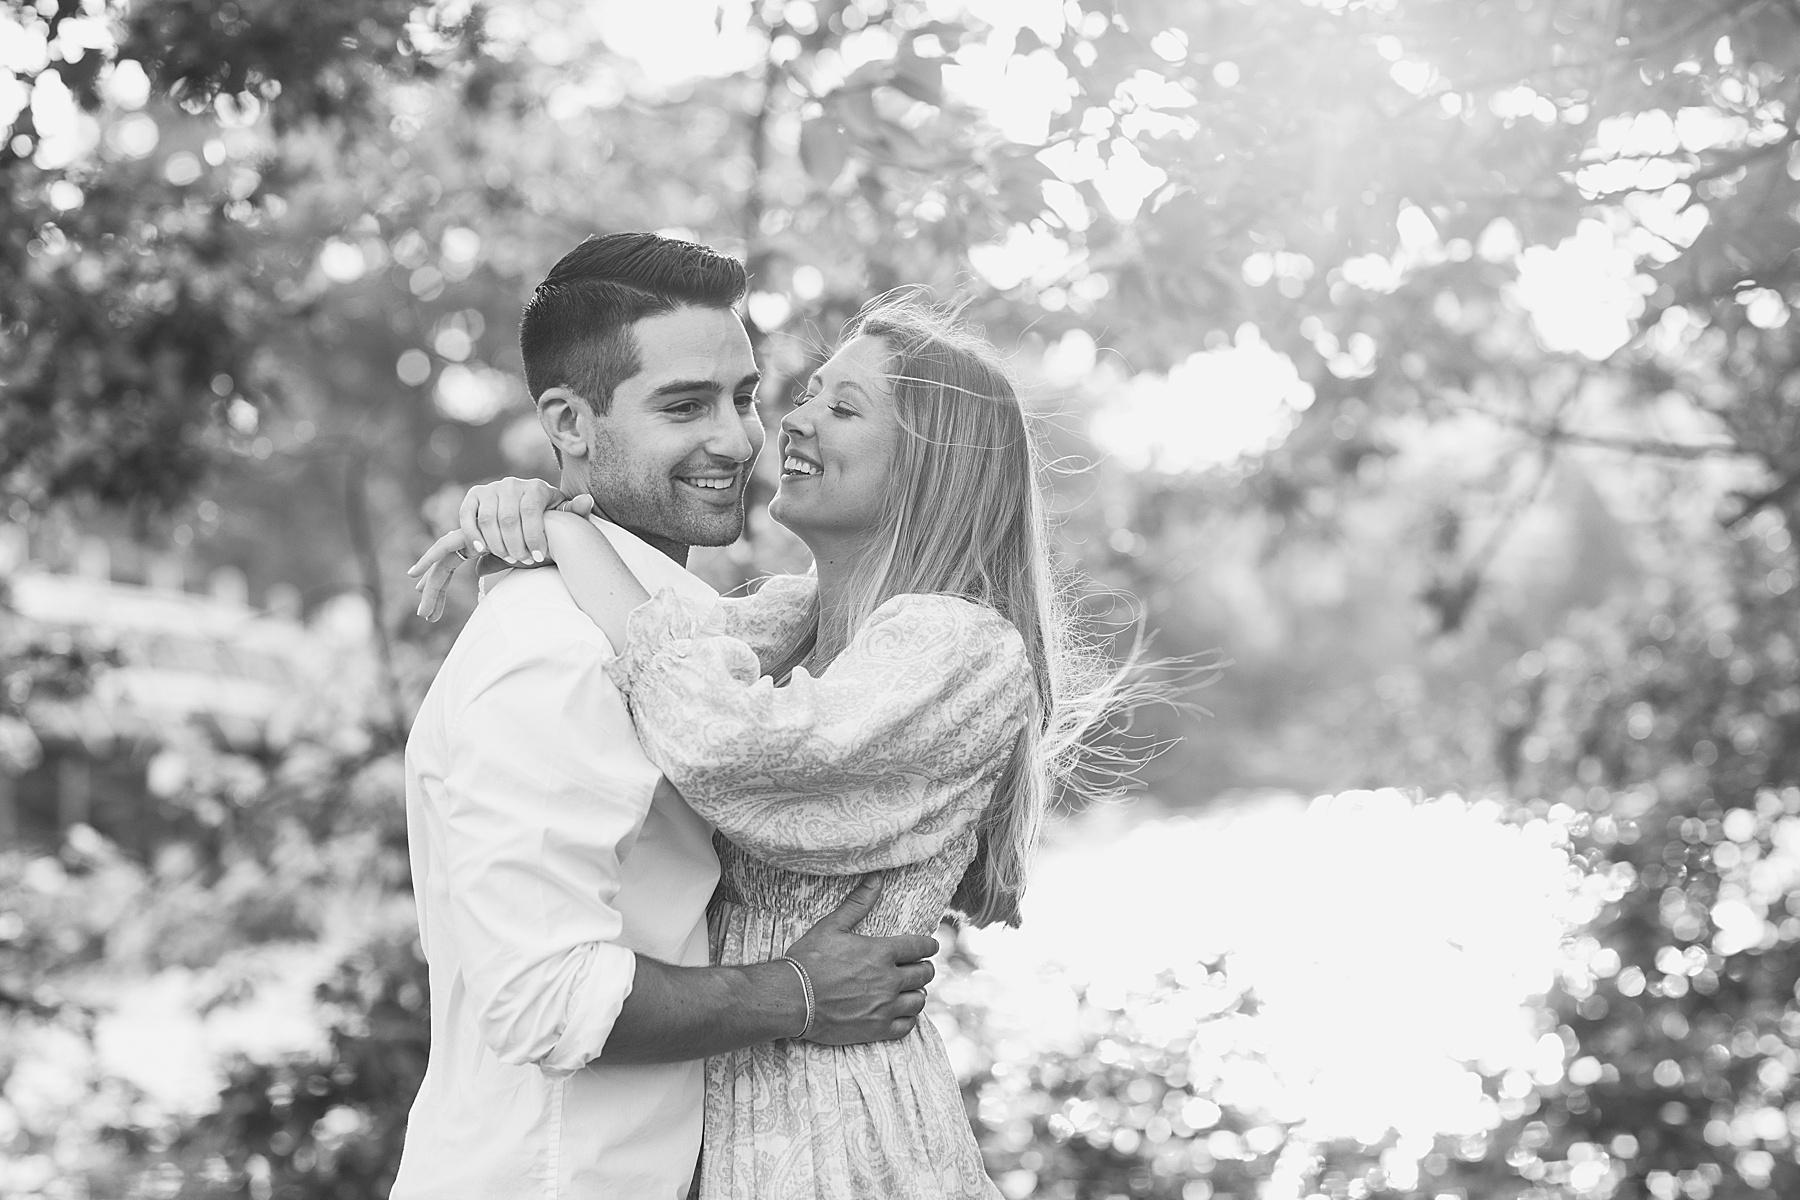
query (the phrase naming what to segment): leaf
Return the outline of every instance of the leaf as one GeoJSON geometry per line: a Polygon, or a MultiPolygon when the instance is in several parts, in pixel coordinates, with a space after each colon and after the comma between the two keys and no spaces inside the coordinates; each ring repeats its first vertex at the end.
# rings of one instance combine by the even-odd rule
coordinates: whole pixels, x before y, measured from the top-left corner
{"type": "Polygon", "coordinates": [[[915,55],[905,55],[896,61],[894,74],[890,82],[892,86],[916,100],[936,106],[942,106],[944,99],[942,65],[939,61],[923,59],[915,55]]]}
{"type": "Polygon", "coordinates": [[[807,120],[802,127],[799,140],[799,153],[802,164],[808,175],[822,186],[828,186],[840,176],[850,157],[850,143],[839,123],[827,115],[807,120]]]}
{"type": "Polygon", "coordinates": [[[828,103],[842,123],[844,129],[856,142],[877,143],[883,139],[885,124],[876,111],[873,102],[872,87],[853,88],[845,86],[828,97],[828,103]]]}
{"type": "Polygon", "coordinates": [[[894,64],[879,60],[866,63],[852,71],[840,87],[841,92],[867,91],[876,86],[890,82],[894,69],[894,64]]]}

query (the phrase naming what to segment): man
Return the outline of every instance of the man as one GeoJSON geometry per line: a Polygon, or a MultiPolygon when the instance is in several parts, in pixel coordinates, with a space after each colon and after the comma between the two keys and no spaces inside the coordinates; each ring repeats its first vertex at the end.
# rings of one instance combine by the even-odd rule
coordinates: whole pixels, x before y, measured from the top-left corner
{"type": "MultiPolygon", "coordinates": [[[[703,1056],[801,1033],[812,1010],[810,1039],[837,1044],[901,1037],[917,1022],[936,944],[931,938],[868,939],[850,932],[879,890],[871,881],[787,951],[810,975],[781,960],[740,968],[708,967],[704,910],[719,874],[707,827],[644,757],[605,669],[613,648],[577,607],[553,567],[494,575],[426,697],[407,747],[408,828],[423,947],[430,967],[432,1042],[428,1068],[411,1116],[393,1200],[506,1200],[513,1197],[680,1200],[694,1171],[699,1144],[703,1056]]],[[[617,524],[600,526],[647,589],[712,595],[684,566],[688,546],[728,544],[741,534],[747,475],[765,436],[753,401],[758,372],[735,306],[747,287],[742,265],[699,246],[641,233],[589,239],[555,266],[526,308],[520,338],[528,384],[560,465],[562,487],[617,524]]],[[[474,511],[464,516],[497,555],[520,564],[534,557],[521,532],[474,511]]]]}

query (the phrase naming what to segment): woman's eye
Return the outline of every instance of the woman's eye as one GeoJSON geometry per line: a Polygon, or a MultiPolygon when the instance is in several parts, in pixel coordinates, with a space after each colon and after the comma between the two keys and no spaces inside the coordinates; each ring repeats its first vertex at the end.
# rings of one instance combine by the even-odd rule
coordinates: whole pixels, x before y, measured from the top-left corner
{"type": "Polygon", "coordinates": [[[831,405],[828,410],[835,415],[847,417],[857,415],[854,409],[846,405],[840,403],[831,405]]]}

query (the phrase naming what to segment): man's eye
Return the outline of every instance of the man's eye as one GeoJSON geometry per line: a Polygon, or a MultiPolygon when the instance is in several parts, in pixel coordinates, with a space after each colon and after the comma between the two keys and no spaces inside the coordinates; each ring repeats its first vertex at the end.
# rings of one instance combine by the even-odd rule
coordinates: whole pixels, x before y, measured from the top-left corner
{"type": "Polygon", "coordinates": [[[757,398],[754,393],[738,395],[735,399],[736,404],[740,407],[754,407],[757,402],[757,398]]]}

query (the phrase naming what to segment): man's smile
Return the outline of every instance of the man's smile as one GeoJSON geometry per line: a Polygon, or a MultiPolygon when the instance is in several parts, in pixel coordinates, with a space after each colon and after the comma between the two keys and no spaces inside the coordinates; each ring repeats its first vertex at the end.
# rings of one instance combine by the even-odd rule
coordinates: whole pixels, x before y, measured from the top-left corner
{"type": "Polygon", "coordinates": [[[710,497],[724,498],[737,490],[743,474],[740,470],[726,474],[713,473],[676,475],[676,481],[692,488],[710,493],[710,497]]]}

